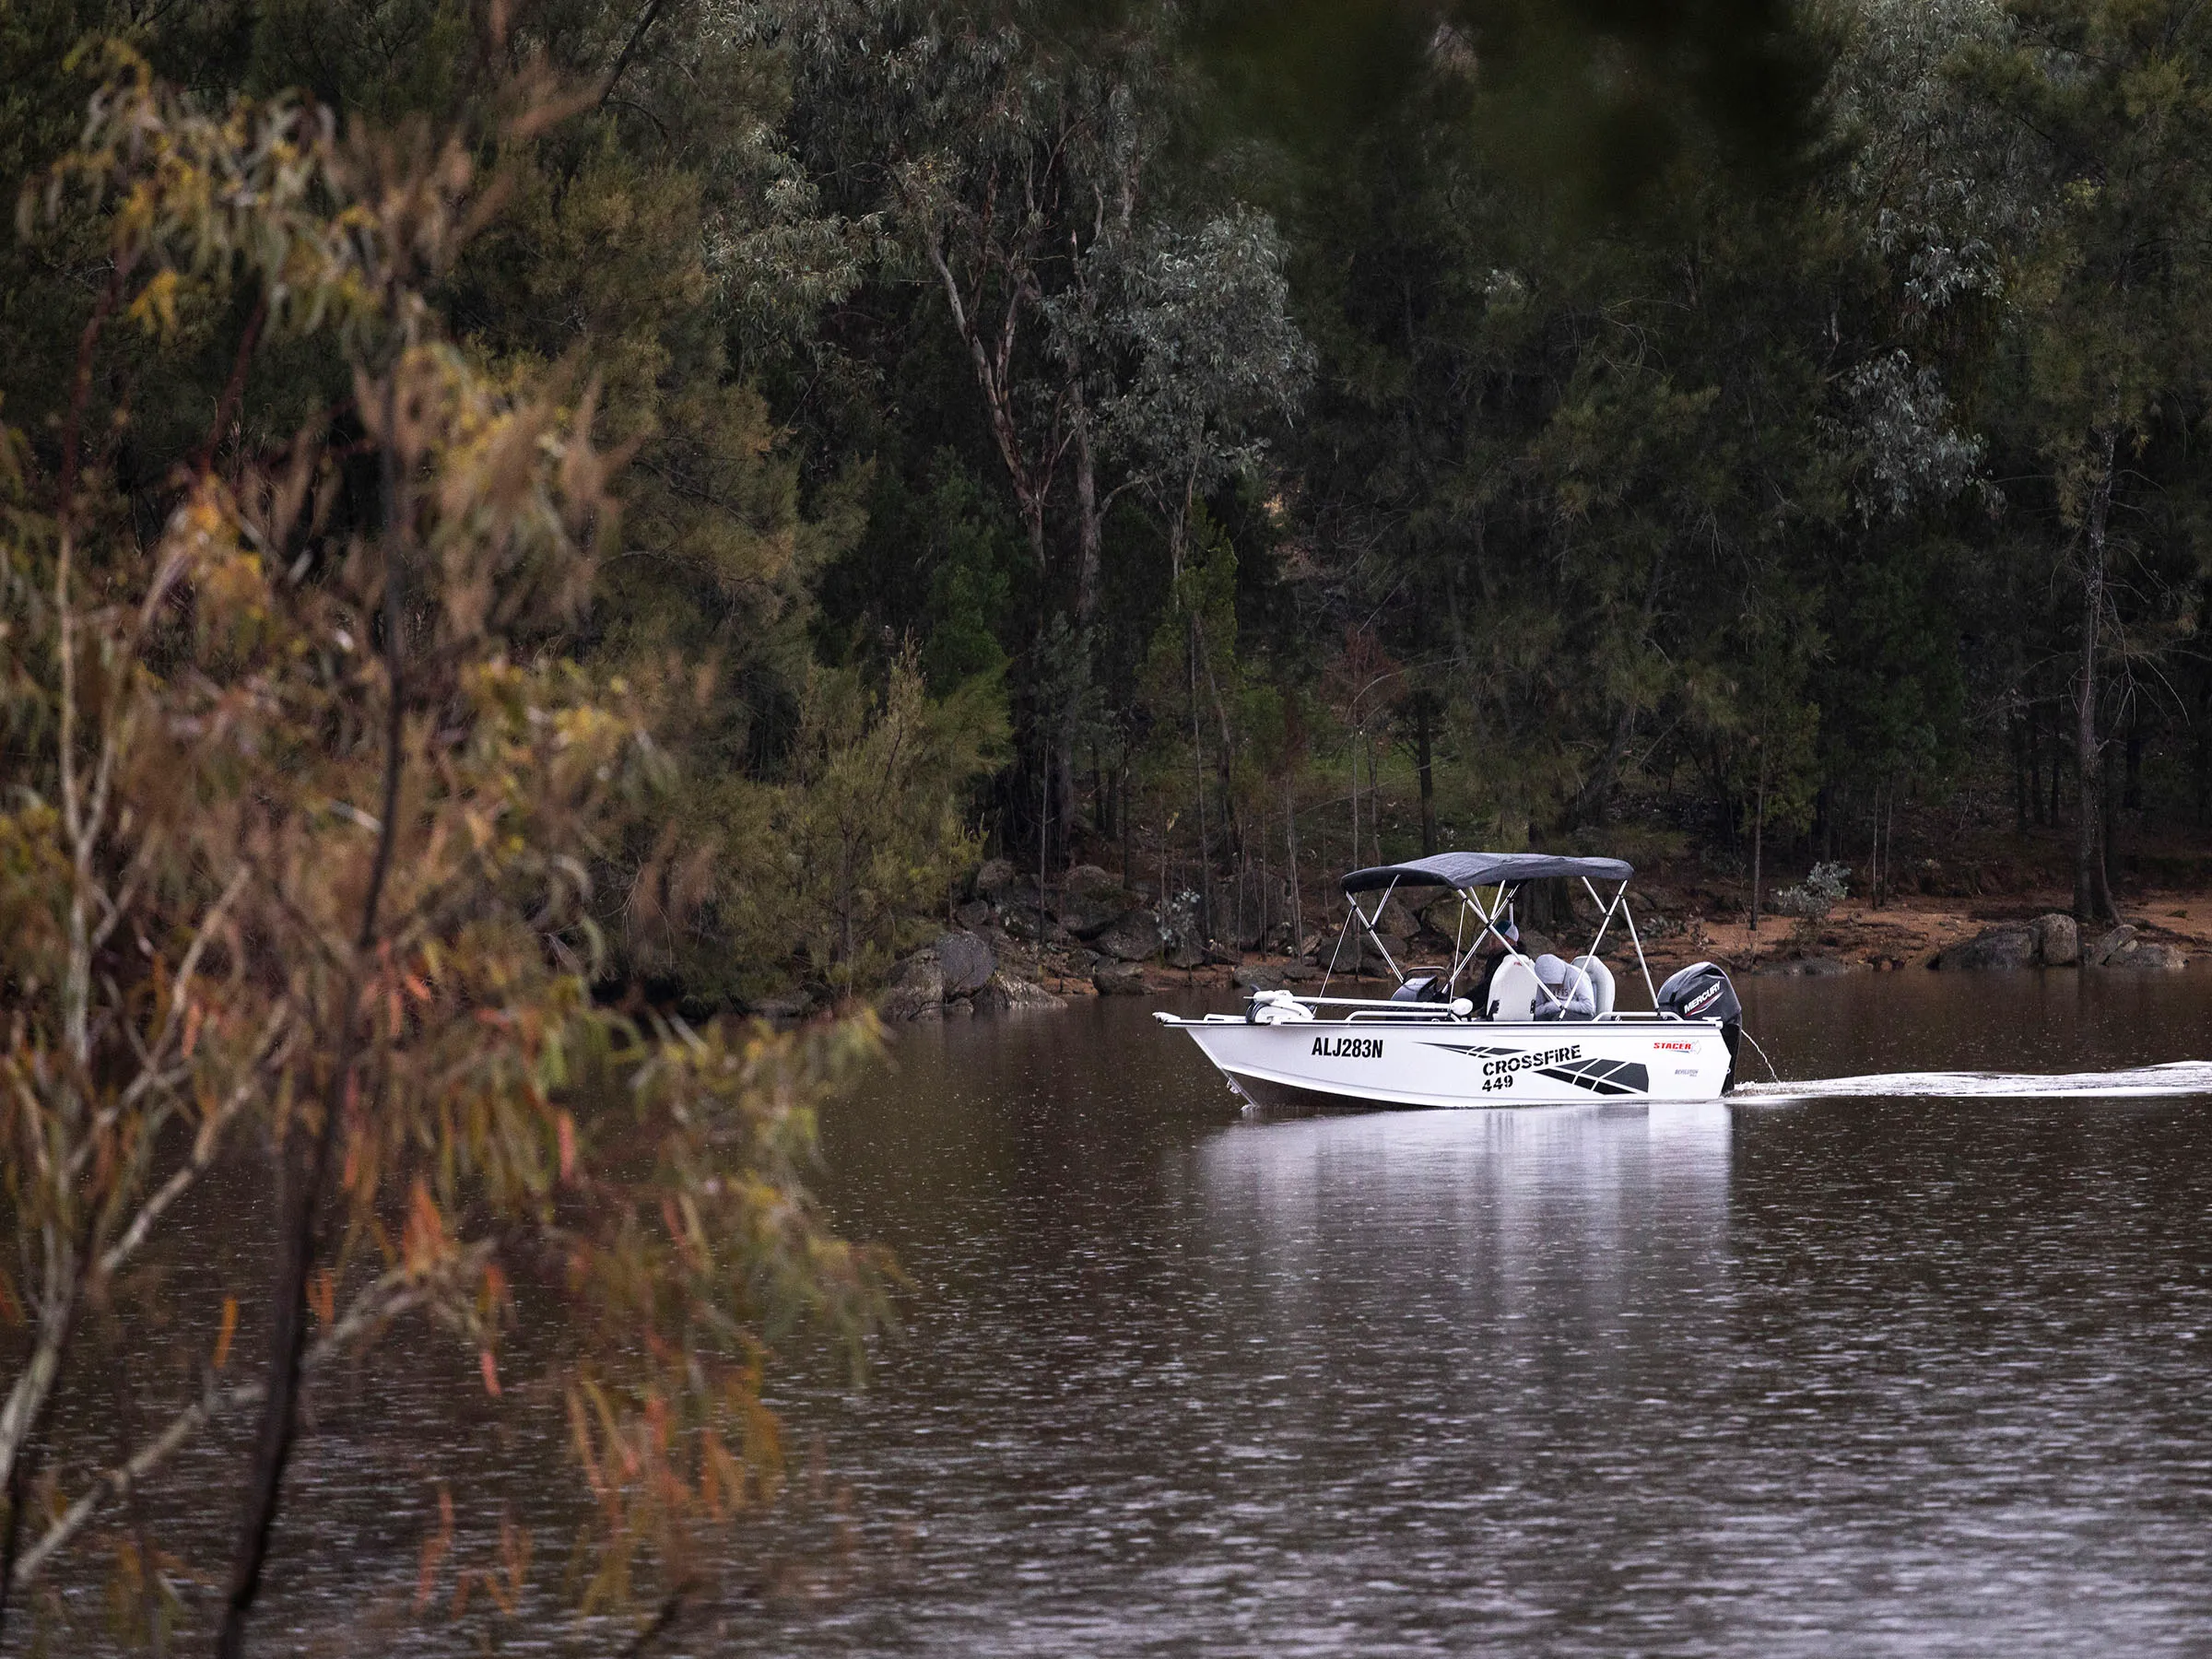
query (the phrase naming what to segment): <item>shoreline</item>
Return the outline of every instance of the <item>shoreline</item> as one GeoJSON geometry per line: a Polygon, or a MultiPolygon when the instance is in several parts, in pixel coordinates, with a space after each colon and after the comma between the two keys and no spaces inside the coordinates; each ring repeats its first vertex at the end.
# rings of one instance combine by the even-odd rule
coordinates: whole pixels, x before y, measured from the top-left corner
{"type": "MultiPolygon", "coordinates": [[[[1936,954],[2001,923],[2020,922],[2070,907],[2071,892],[2054,889],[1973,900],[1903,894],[1877,908],[1863,900],[1844,900],[1817,924],[1784,916],[1764,917],[1755,941],[1746,920],[1716,921],[1697,913],[1657,921],[1656,931],[1642,937],[1645,956],[1655,980],[1697,959],[1712,959],[1735,976],[1926,970],[1936,954]]],[[[2147,940],[2176,945],[2192,957],[2212,954],[2212,892],[2151,889],[2121,905],[2121,919],[2147,940]]],[[[1235,988],[1240,978],[1298,968],[1304,959],[1279,953],[1250,952],[1190,968],[1143,963],[1145,993],[1235,988]]],[[[1100,995],[1088,973],[1077,972],[1072,960],[1048,949],[1041,963],[1030,959],[1038,984],[1065,998],[1100,995]]],[[[1386,987],[1392,982],[1338,972],[1332,983],[1386,987]]],[[[1609,940],[1605,956],[1634,958],[1609,940]]],[[[1319,989],[1319,977],[1292,988],[1319,989]]]]}

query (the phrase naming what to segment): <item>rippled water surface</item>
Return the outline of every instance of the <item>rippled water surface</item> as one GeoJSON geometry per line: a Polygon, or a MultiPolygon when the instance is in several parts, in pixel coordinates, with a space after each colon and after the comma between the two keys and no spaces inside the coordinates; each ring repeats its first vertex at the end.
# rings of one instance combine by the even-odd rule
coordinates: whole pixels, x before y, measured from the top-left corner
{"type": "MultiPolygon", "coordinates": [[[[865,1394],[791,1400],[853,1489],[875,1588],[754,1632],[775,1650],[828,1653],[2212,1653],[2212,1100],[1932,1095],[1247,1120],[1193,1049],[1125,1002],[904,1033],[898,1077],[829,1117],[830,1191],[845,1228],[892,1243],[915,1282],[909,1319],[865,1394]]],[[[1900,975],[1747,984],[1750,1024],[1786,1078],[1944,1070],[2074,1072],[2212,1057],[2212,975],[1900,975]]]]}

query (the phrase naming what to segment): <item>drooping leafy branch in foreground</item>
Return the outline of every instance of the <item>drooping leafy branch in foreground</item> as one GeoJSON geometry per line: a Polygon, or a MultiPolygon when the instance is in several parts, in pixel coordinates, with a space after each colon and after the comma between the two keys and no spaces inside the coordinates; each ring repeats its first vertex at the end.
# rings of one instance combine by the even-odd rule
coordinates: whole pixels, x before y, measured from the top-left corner
{"type": "MultiPolygon", "coordinates": [[[[591,915],[594,873],[666,777],[648,698],[562,651],[618,519],[590,383],[558,370],[493,377],[449,335],[432,293],[509,194],[464,135],[418,120],[380,128],[292,98],[234,100],[217,115],[165,87],[127,47],[105,47],[79,143],[24,193],[25,229],[70,239],[102,287],[80,334],[52,465],[18,431],[0,433],[8,512],[0,543],[1,720],[16,759],[0,801],[0,925],[9,941],[0,1026],[0,1156],[13,1277],[4,1297],[27,1331],[0,1415],[0,1477],[7,1498],[0,1594],[38,1582],[58,1555],[191,1438],[222,1418],[253,1425],[219,1610],[218,1652],[239,1653],[260,1589],[306,1388],[404,1317],[426,1319],[477,1355],[483,1387],[498,1394],[500,1340],[526,1309],[564,1327],[553,1383],[571,1394],[575,1452],[596,1500],[594,1599],[620,1594],[648,1565],[675,1583],[690,1569],[694,1530],[774,1486],[779,1458],[759,1401],[768,1341],[800,1318],[857,1341],[882,1314],[884,1265],[824,1230],[804,1190],[815,1100],[871,1047],[865,1021],[797,1035],[637,1024],[593,1002],[604,945],[591,915]],[[49,1461],[60,1391],[111,1363],[86,1350],[177,1207],[218,1165],[260,1170],[275,1222],[265,1281],[237,1283],[194,1330],[199,1385],[162,1405],[153,1378],[134,1379],[138,1441],[101,1471],[49,1461]],[[163,485],[159,520],[139,522],[117,479],[126,420],[88,420],[90,387],[133,371],[124,334],[161,344],[185,312],[214,304],[241,317],[229,387],[196,455],[163,485]],[[263,351],[321,352],[339,371],[337,402],[267,449],[225,443],[263,351]],[[242,1376],[230,1353],[241,1327],[266,1345],[242,1376]]],[[[522,76],[508,87],[500,142],[524,145],[574,106],[550,78],[522,76]]]]}

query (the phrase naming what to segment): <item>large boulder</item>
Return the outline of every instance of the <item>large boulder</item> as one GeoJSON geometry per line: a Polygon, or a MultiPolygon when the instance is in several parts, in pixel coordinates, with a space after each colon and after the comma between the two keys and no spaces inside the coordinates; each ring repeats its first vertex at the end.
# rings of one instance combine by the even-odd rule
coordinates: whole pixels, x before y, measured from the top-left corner
{"type": "Polygon", "coordinates": [[[2030,924],[2038,959],[2046,966],[2075,966],[2080,959],[2079,936],[2075,918],[2063,912],[2050,912],[2036,918],[2030,924]]]}
{"type": "MultiPolygon", "coordinates": [[[[1420,930],[1421,924],[1404,900],[1394,894],[1372,924],[1378,932],[1401,937],[1409,936],[1420,930]]],[[[1363,895],[1360,901],[1364,912],[1373,915],[1373,900],[1363,895]]]]}
{"type": "Polygon", "coordinates": [[[1148,911],[1137,910],[1122,916],[1092,939],[1093,947],[1106,955],[1128,963],[1148,960],[1158,956],[1163,948],[1163,941],[1156,920],[1148,911]]]}
{"type": "Polygon", "coordinates": [[[1030,888],[1031,884],[1009,859],[994,858],[985,862],[977,872],[971,884],[975,899],[1000,905],[1019,890],[1030,888]]]}
{"type": "Polygon", "coordinates": [[[1064,999],[1031,982],[1002,972],[994,975],[988,984],[975,995],[974,1004],[978,1011],[1004,1011],[1031,1008],[1060,1008],[1065,1006],[1064,999]]]}
{"type": "Polygon", "coordinates": [[[2187,958],[2183,951],[2173,944],[2157,941],[2138,941],[2134,947],[2108,965],[2112,968],[2140,971],[2179,971],[2186,966],[2187,958]]]}
{"type": "MultiPolygon", "coordinates": [[[[1033,941],[1041,938],[1040,912],[1031,904],[1009,904],[1003,912],[1004,931],[1015,938],[1033,941]]],[[[1065,947],[1075,943],[1075,935],[1048,912],[1041,917],[1041,942],[1051,946],[1065,947]]]]}
{"type": "Polygon", "coordinates": [[[1070,871],[1064,883],[1056,909],[1057,920],[1075,936],[1088,939],[1099,935],[1137,907],[1138,900],[1112,874],[1096,865],[1079,865],[1070,871]]]}
{"type": "Polygon", "coordinates": [[[1231,976],[1233,985],[1245,990],[1277,990],[1282,988],[1285,982],[1283,970],[1279,965],[1255,964],[1236,968],[1231,976]]]}
{"type": "Polygon", "coordinates": [[[1144,969],[1136,962],[1110,962],[1099,966],[1092,974],[1093,985],[1101,995],[1141,995],[1147,992],[1147,986],[1144,969]]]}
{"type": "Polygon", "coordinates": [[[1361,938],[1360,962],[1365,970],[1371,971],[1387,971],[1390,961],[1403,969],[1409,959],[1409,942],[1406,936],[1385,930],[1379,930],[1374,938],[1361,938]],[[1377,948],[1378,945],[1388,953],[1388,963],[1377,948]]]}
{"type": "Polygon", "coordinates": [[[994,951],[987,941],[972,932],[953,932],[940,936],[933,947],[940,967],[943,984],[942,994],[946,999],[972,994],[988,983],[997,967],[994,951]]]}
{"type": "Polygon", "coordinates": [[[2099,940],[2089,958],[2097,966],[2119,970],[2144,971],[2175,971],[2186,966],[2186,955],[2176,946],[2168,943],[2138,939],[2136,929],[2124,924],[2110,931],[2099,940]]]}
{"type": "Polygon", "coordinates": [[[2136,931],[2132,925],[2121,924],[2106,932],[2083,955],[2088,965],[2101,967],[2112,965],[2114,960],[2130,950],[2136,943],[2136,931]]]}
{"type": "Polygon", "coordinates": [[[934,950],[924,950],[901,963],[877,999],[877,1013],[887,1024],[942,1016],[946,984],[944,971],[934,950]]]}
{"type": "Polygon", "coordinates": [[[2019,969],[2033,966],[2037,959],[2036,935],[2026,924],[2009,923],[1992,926],[1968,940],[1947,947],[1930,965],[1945,971],[1977,971],[2019,969]]]}

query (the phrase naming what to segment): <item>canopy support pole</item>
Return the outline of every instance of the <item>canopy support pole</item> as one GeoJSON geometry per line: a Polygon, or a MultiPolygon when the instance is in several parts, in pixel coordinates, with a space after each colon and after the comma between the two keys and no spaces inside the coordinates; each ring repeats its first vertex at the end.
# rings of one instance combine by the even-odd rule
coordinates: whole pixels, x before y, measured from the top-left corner
{"type": "Polygon", "coordinates": [[[1641,971],[1645,982],[1654,1012],[1657,1012],[1656,991],[1633,920],[1632,913],[1624,904],[1623,912],[1624,922],[1635,948],[1641,971]]]}

